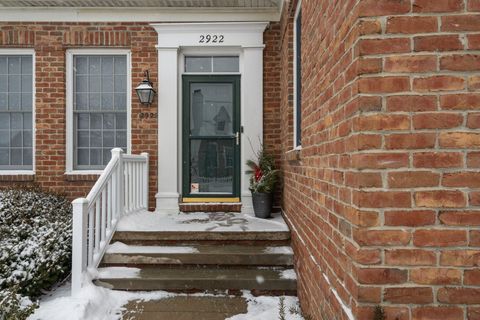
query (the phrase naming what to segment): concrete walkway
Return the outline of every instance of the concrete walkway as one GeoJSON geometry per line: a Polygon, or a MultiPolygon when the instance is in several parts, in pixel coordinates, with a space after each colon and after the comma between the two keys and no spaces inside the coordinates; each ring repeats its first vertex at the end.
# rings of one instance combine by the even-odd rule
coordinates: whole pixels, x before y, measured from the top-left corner
{"type": "Polygon", "coordinates": [[[241,297],[213,297],[206,297],[178,296],[155,301],[132,301],[125,306],[127,309],[123,315],[123,320],[223,320],[237,314],[247,313],[247,303],[245,299],[241,297]]]}

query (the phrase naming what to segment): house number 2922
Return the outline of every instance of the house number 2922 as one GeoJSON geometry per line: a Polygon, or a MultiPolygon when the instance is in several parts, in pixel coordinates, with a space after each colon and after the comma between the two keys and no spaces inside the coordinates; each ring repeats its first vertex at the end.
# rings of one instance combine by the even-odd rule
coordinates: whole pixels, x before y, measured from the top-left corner
{"type": "Polygon", "coordinates": [[[200,35],[199,42],[200,43],[223,43],[224,41],[224,35],[218,34],[220,35],[214,34],[207,34],[203,35],[200,35]]]}

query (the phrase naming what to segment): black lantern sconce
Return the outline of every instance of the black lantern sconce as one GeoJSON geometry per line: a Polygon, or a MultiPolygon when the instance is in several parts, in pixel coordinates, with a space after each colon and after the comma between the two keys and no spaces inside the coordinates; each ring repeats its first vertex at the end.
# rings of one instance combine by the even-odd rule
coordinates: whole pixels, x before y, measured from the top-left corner
{"type": "Polygon", "coordinates": [[[149,77],[149,72],[147,69],[145,72],[145,78],[135,89],[141,104],[146,105],[148,106],[152,104],[154,97],[156,93],[154,89],[153,90],[153,85],[149,77]]]}

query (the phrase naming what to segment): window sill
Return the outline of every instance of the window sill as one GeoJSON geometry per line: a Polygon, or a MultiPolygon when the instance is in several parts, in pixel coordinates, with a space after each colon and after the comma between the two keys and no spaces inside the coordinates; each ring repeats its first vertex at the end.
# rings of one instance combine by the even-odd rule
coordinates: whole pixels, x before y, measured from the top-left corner
{"type": "Polygon", "coordinates": [[[66,172],[64,176],[66,181],[97,181],[102,172],[103,171],[97,170],[90,170],[88,171],[76,171],[66,172]]]}
{"type": "Polygon", "coordinates": [[[301,161],[301,146],[300,146],[286,152],[285,155],[287,161],[292,164],[299,164],[301,161]]]}
{"type": "Polygon", "coordinates": [[[0,182],[31,182],[35,180],[35,172],[31,171],[0,171],[0,182]]]}

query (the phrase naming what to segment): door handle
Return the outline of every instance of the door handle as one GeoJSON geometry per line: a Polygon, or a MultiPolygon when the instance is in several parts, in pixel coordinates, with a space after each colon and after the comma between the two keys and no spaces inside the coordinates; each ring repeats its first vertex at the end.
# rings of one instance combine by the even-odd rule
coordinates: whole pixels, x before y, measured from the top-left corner
{"type": "Polygon", "coordinates": [[[236,143],[236,145],[239,145],[240,143],[240,133],[237,131],[235,135],[236,143]]]}

